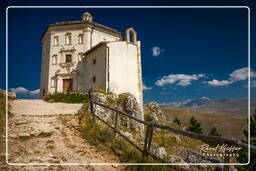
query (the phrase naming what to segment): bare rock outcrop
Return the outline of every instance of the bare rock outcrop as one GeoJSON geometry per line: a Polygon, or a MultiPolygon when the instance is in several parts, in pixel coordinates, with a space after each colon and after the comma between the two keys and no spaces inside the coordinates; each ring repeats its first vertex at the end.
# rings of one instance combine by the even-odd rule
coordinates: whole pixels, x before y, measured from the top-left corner
{"type": "MultiPolygon", "coordinates": [[[[111,94],[106,94],[95,92],[93,93],[92,94],[92,98],[96,101],[100,103],[105,104],[119,110],[123,111],[128,114],[139,119],[144,120],[143,113],[140,108],[139,104],[134,96],[128,93],[124,93],[119,95],[111,94]]],[[[119,117],[119,124],[124,127],[126,127],[137,132],[141,135],[143,135],[144,131],[144,126],[138,122],[120,114],[119,117]]],[[[95,104],[93,105],[94,109],[94,113],[101,118],[110,123],[114,121],[115,113],[115,112],[111,110],[95,104]]]]}
{"type": "Polygon", "coordinates": [[[145,114],[146,114],[150,115],[153,119],[152,121],[157,123],[161,123],[161,124],[165,122],[166,119],[165,116],[159,106],[156,102],[151,102],[149,103],[144,106],[145,114]]]}

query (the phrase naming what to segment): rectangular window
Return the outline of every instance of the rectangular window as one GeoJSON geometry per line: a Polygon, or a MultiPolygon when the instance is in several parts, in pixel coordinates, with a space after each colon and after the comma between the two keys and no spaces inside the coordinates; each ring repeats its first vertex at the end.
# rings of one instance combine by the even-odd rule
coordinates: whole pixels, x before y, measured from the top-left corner
{"type": "Polygon", "coordinates": [[[56,86],[56,81],[53,77],[51,80],[51,86],[54,87],[56,86]]]}
{"type": "Polygon", "coordinates": [[[68,54],[67,56],[66,54],[66,63],[72,62],[72,55],[68,54]]]}
{"type": "Polygon", "coordinates": [[[53,55],[52,58],[52,64],[57,64],[57,55],[53,55]]]}
{"type": "Polygon", "coordinates": [[[60,37],[56,36],[54,38],[54,46],[58,46],[59,44],[59,38],[60,37]]]}
{"type": "Polygon", "coordinates": [[[93,83],[97,82],[96,81],[96,76],[94,76],[93,79],[93,83]]]}
{"type": "Polygon", "coordinates": [[[96,62],[96,59],[93,59],[93,63],[95,66],[96,62]]]}
{"type": "Polygon", "coordinates": [[[71,34],[72,33],[67,33],[65,36],[65,41],[67,45],[70,45],[71,43],[71,37],[72,39],[71,34]]]}
{"type": "Polygon", "coordinates": [[[78,42],[79,44],[83,44],[83,34],[80,34],[78,37],[78,42]]]}
{"type": "Polygon", "coordinates": [[[81,61],[83,56],[82,52],[81,54],[80,52],[78,55],[78,61],[81,61]]]}

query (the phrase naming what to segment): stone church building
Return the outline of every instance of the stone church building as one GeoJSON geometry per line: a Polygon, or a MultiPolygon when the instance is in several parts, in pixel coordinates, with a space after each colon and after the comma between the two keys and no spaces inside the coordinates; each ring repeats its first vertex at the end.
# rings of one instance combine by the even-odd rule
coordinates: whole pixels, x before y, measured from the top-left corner
{"type": "Polygon", "coordinates": [[[116,30],[106,26],[93,22],[93,17],[87,12],[82,15],[81,21],[61,22],[49,25],[41,39],[42,45],[41,77],[40,88],[40,97],[42,97],[49,93],[64,92],[62,93],[75,92],[87,92],[90,88],[95,89],[100,89],[117,94],[124,93],[130,93],[135,96],[141,106],[143,105],[142,90],[141,54],[140,41],[137,40],[137,34],[133,28],[126,29],[124,35],[116,30]]]}

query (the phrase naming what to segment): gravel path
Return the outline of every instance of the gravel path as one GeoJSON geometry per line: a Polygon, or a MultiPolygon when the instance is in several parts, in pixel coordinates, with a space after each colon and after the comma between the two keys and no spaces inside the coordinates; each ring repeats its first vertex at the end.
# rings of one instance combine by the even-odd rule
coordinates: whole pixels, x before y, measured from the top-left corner
{"type": "Polygon", "coordinates": [[[39,115],[58,114],[76,114],[78,111],[82,106],[82,104],[77,104],[57,103],[50,103],[46,102],[43,100],[14,100],[10,102],[11,108],[10,107],[10,112],[15,114],[18,115],[39,115]]]}
{"type": "MultiPolygon", "coordinates": [[[[14,114],[10,116],[8,120],[9,158],[9,163],[84,163],[82,164],[91,163],[120,163],[117,157],[106,152],[99,151],[93,146],[88,143],[82,138],[81,133],[78,131],[79,127],[77,116],[73,114],[65,114],[53,115],[59,113],[56,109],[48,115],[43,115],[43,112],[50,110],[48,109],[41,110],[44,108],[37,104],[43,104],[45,107],[45,103],[40,100],[19,100],[11,103],[11,107],[14,114]],[[20,105],[25,102],[31,104],[28,106],[23,106],[23,110],[20,105]],[[34,114],[29,110],[35,110],[39,114],[34,114]],[[31,115],[24,115],[23,112],[29,113],[31,115]],[[40,106],[37,108],[34,106],[40,106]],[[21,111],[17,110],[21,108],[21,111]]],[[[105,171],[120,170],[124,170],[124,167],[120,166],[94,166],[86,165],[84,166],[10,166],[2,166],[0,169],[11,170],[52,170],[66,170],[70,171],[91,170],[105,171]]],[[[55,103],[49,105],[59,106],[61,111],[63,106],[68,105],[66,104],[55,103]]],[[[77,104],[73,109],[73,111],[78,109],[77,104]]]]}

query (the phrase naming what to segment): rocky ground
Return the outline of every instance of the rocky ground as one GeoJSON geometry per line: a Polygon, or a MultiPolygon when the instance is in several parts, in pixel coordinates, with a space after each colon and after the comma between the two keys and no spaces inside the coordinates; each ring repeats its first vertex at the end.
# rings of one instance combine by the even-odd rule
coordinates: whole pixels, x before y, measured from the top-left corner
{"type": "MultiPolygon", "coordinates": [[[[23,113],[25,109],[21,109],[19,114],[17,109],[20,105],[20,101],[11,103],[11,112],[13,112],[8,122],[8,154],[8,163],[75,163],[79,164],[96,163],[119,163],[118,158],[115,156],[105,152],[97,151],[97,149],[86,142],[80,135],[78,124],[78,120],[74,114],[68,114],[66,109],[66,114],[56,114],[55,110],[49,111],[47,115],[42,112],[44,108],[34,110],[35,114],[33,111],[33,107],[31,107],[31,100],[25,105],[24,99],[22,102],[29,114],[25,114],[23,113]]],[[[91,166],[93,165],[78,166],[11,166],[1,163],[1,167],[0,170],[123,170],[123,167],[117,166],[91,166]]],[[[1,153],[1,161],[4,161],[4,157],[5,153],[1,153]]],[[[79,109],[76,104],[73,111],[78,110],[79,109]]],[[[65,107],[60,104],[59,108],[65,107]]],[[[38,104],[38,100],[34,102],[38,104]]],[[[47,107],[45,103],[43,107],[47,107]]]]}

